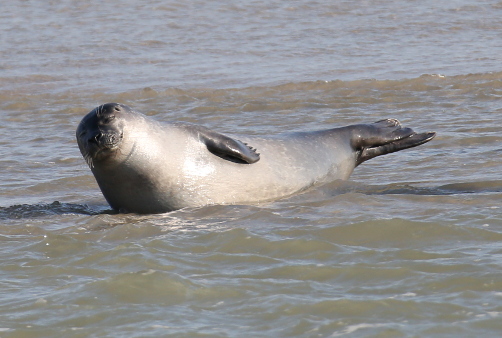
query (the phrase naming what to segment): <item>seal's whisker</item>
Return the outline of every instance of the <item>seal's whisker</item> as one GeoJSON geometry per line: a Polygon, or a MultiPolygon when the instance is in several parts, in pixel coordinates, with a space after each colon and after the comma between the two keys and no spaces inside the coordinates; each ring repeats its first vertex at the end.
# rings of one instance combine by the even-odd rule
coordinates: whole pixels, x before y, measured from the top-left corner
{"type": "Polygon", "coordinates": [[[84,159],[88,165],[91,169],[94,168],[93,160],[91,155],[87,152],[83,155],[84,159]]]}

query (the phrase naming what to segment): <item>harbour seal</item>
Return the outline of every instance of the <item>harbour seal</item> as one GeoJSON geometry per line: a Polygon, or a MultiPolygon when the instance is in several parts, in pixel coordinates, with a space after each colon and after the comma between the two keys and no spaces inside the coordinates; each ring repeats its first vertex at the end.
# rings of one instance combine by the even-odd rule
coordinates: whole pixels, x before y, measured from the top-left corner
{"type": "Polygon", "coordinates": [[[77,142],[83,156],[91,169],[104,196],[112,208],[121,212],[146,213],[162,213],[186,207],[195,207],[213,204],[243,204],[278,199],[336,179],[347,179],[357,165],[374,157],[417,146],[429,141],[435,136],[435,132],[415,133],[411,128],[405,128],[395,119],[382,120],[371,124],[358,124],[345,127],[309,132],[295,132],[267,138],[257,137],[233,138],[216,132],[202,126],[183,123],[162,124],[122,104],[108,103],[94,109],[83,118],[76,131],[77,142]]]}

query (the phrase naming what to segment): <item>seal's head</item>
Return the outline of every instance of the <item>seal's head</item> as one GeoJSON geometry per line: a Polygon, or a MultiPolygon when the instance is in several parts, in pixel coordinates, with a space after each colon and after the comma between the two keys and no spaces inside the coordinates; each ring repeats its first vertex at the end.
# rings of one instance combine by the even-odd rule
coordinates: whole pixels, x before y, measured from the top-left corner
{"type": "Polygon", "coordinates": [[[80,150],[90,168],[94,168],[94,162],[104,160],[114,155],[119,148],[124,136],[124,122],[123,115],[131,112],[131,109],[125,105],[114,103],[107,103],[96,108],[90,112],[83,118],[78,127],[76,133],[77,140],[80,150]]]}

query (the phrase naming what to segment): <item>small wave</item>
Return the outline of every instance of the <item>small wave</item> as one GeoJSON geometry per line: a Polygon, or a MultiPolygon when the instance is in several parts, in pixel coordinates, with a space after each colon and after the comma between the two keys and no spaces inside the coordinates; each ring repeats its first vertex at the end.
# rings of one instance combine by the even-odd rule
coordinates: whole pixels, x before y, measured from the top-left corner
{"type": "Polygon", "coordinates": [[[455,183],[443,185],[437,188],[441,191],[447,192],[451,192],[452,194],[465,193],[479,193],[498,192],[502,192],[502,181],[484,181],[480,182],[475,182],[455,183]]]}
{"type": "Polygon", "coordinates": [[[7,207],[0,207],[0,219],[13,219],[34,218],[55,215],[72,214],[95,215],[105,213],[110,213],[111,211],[88,206],[84,204],[80,204],[62,203],[58,201],[48,204],[44,203],[31,205],[27,204],[15,205],[7,207]]]}
{"type": "Polygon", "coordinates": [[[218,112],[251,111],[261,110],[272,111],[294,107],[333,108],[344,108],[344,104],[366,102],[373,103],[379,101],[388,102],[390,96],[394,91],[397,98],[403,97],[402,102],[410,102],[410,93],[417,92],[429,92],[441,91],[440,96],[450,96],[456,93],[463,97],[471,91],[475,91],[473,95],[483,89],[497,90],[502,87],[502,72],[487,72],[483,73],[457,75],[425,74],[414,77],[398,79],[377,79],[371,78],[351,80],[330,79],[326,80],[284,82],[279,84],[255,85],[244,87],[209,88],[205,87],[184,88],[155,86],[151,87],[140,87],[115,93],[113,98],[100,92],[93,95],[91,101],[102,102],[111,100],[128,103],[135,106],[138,110],[147,113],[172,111],[199,109],[193,112],[205,112],[214,110],[216,104],[218,112]],[[225,106],[220,106],[221,102],[225,102],[225,106]],[[160,100],[157,104],[153,99],[160,100]]]}
{"type": "Polygon", "coordinates": [[[395,184],[383,187],[368,187],[366,191],[360,191],[367,194],[402,194],[425,195],[446,195],[463,194],[486,193],[497,193],[502,192],[502,181],[482,181],[480,182],[467,182],[447,184],[435,187],[416,187],[406,184],[395,184]]]}
{"type": "Polygon", "coordinates": [[[325,192],[331,192],[335,194],[358,193],[369,195],[446,195],[465,194],[488,193],[498,193],[502,192],[502,181],[498,180],[490,181],[466,182],[453,183],[430,187],[417,187],[407,183],[399,183],[384,185],[366,185],[348,181],[349,182],[337,181],[319,188],[325,192]]]}

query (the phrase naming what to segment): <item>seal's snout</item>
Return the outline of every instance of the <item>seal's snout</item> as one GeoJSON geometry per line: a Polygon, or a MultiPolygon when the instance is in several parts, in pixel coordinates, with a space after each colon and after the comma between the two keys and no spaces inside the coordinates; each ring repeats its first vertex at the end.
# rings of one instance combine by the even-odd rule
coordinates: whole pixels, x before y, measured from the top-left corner
{"type": "Polygon", "coordinates": [[[101,133],[95,136],[97,143],[103,147],[110,148],[112,148],[118,144],[121,138],[121,135],[116,133],[101,133]]]}

